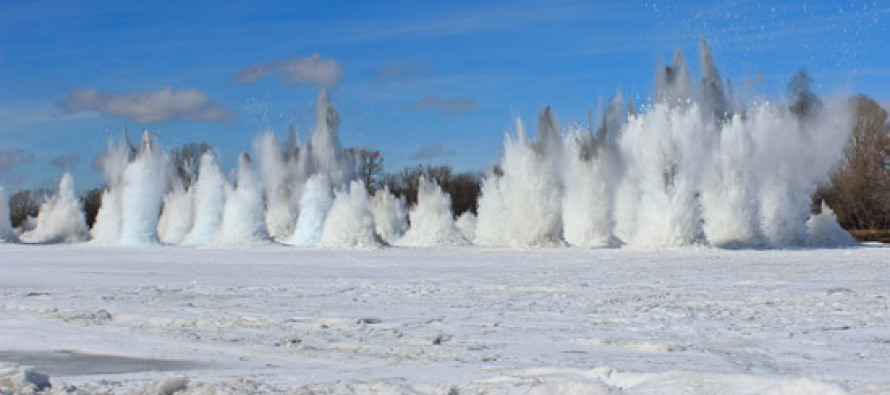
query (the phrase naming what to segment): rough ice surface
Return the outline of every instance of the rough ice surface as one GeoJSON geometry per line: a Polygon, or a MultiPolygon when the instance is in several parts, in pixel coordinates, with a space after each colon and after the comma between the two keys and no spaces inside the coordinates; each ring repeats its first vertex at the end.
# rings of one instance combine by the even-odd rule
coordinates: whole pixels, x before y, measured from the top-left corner
{"type": "MultiPolygon", "coordinates": [[[[845,249],[743,250],[706,248],[659,250],[558,248],[521,250],[456,247],[432,249],[309,249],[270,245],[246,249],[157,246],[119,248],[99,245],[43,245],[1,244],[0,257],[0,361],[35,366],[34,371],[49,374],[53,392],[74,386],[87,393],[143,393],[163,387],[199,391],[293,393],[302,391],[355,392],[480,393],[597,393],[744,394],[769,393],[878,394],[890,391],[890,308],[887,297],[890,275],[886,246],[869,245],[845,249]],[[152,363],[122,365],[84,364],[80,361],[118,360],[123,357],[152,363]],[[52,358],[67,349],[69,359],[52,358]]],[[[1,375],[22,386],[21,374],[1,375]]]]}
{"type": "MultiPolygon", "coordinates": [[[[89,239],[89,229],[86,224],[80,201],[76,195],[73,178],[69,173],[65,173],[61,179],[56,193],[47,201],[41,204],[34,229],[23,233],[19,238],[23,241],[29,243],[67,243],[84,241],[89,239]]],[[[0,237],[3,237],[2,225],[0,225],[0,237]]],[[[7,222],[9,217],[8,212],[5,218],[7,222]]]]}
{"type": "Polygon", "coordinates": [[[21,366],[17,364],[0,362],[0,393],[9,394],[32,394],[45,393],[51,390],[52,385],[48,375],[42,373],[37,371],[32,367],[26,366],[21,366]]]}
{"type": "Polygon", "coordinates": [[[451,199],[434,180],[427,180],[421,176],[419,181],[417,203],[409,211],[410,226],[404,236],[397,241],[397,245],[418,247],[423,246],[440,246],[469,244],[456,226],[451,209],[451,199]]]}

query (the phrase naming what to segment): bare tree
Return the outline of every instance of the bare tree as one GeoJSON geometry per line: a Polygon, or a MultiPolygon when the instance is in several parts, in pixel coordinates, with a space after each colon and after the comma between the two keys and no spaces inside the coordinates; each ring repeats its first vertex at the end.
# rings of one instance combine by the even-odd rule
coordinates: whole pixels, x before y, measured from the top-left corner
{"type": "Polygon", "coordinates": [[[197,171],[201,156],[213,148],[207,143],[188,143],[180,147],[173,148],[170,152],[170,158],[171,162],[175,168],[177,175],[182,179],[184,188],[190,186],[195,180],[197,175],[197,171]]]}
{"type": "Polygon", "coordinates": [[[446,165],[435,166],[427,165],[418,165],[414,167],[406,167],[400,173],[386,175],[385,183],[393,194],[404,197],[409,205],[415,204],[417,200],[417,193],[421,176],[428,180],[434,180],[452,199],[452,214],[459,215],[466,211],[476,212],[478,197],[481,190],[481,173],[469,172],[453,174],[451,167],[446,165]]]}
{"type": "Polygon", "coordinates": [[[368,192],[372,194],[384,185],[383,165],[384,161],[380,151],[363,148],[346,148],[343,152],[346,157],[353,163],[354,173],[363,182],[368,192]]]}
{"type": "Polygon", "coordinates": [[[824,199],[836,212],[840,224],[845,228],[854,230],[873,229],[890,229],[890,125],[887,111],[874,101],[863,95],[857,95],[852,100],[855,113],[855,122],[850,139],[845,147],[842,165],[831,178],[831,184],[820,189],[817,198],[824,199]]]}
{"type": "Polygon", "coordinates": [[[48,189],[38,189],[36,190],[21,190],[10,196],[9,203],[10,217],[11,223],[13,227],[20,227],[28,217],[35,217],[39,214],[40,205],[52,195],[52,191],[48,189]]]}

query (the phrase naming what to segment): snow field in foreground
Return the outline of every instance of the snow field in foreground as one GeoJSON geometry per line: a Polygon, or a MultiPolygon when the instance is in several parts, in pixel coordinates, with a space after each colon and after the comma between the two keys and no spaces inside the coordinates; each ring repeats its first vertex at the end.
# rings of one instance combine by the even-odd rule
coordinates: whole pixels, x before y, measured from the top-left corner
{"type": "Polygon", "coordinates": [[[171,247],[127,248],[87,245],[0,245],[0,355],[13,364],[0,366],[0,389],[27,393],[26,362],[50,376],[52,393],[76,388],[85,392],[139,392],[183,389],[182,393],[211,393],[215,390],[290,393],[304,389],[326,392],[399,393],[488,392],[536,393],[879,393],[890,390],[890,250],[876,246],[831,250],[721,250],[704,248],[658,251],[547,249],[521,251],[472,248],[344,250],[268,246],[237,249],[171,247]],[[104,372],[102,358],[130,358],[133,368],[104,372]],[[77,364],[90,358],[92,369],[77,364]]]}

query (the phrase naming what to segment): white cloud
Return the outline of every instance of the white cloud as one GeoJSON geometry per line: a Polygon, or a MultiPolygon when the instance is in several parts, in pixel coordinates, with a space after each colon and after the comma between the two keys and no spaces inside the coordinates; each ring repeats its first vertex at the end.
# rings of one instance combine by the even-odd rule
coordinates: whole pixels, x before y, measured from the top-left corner
{"type": "Polygon", "coordinates": [[[50,164],[59,169],[65,171],[69,171],[75,167],[80,160],[79,156],[72,154],[67,154],[65,155],[60,155],[51,160],[50,164]]]}
{"type": "Polygon", "coordinates": [[[22,180],[13,177],[13,168],[19,165],[31,162],[35,159],[35,155],[27,153],[20,149],[16,149],[14,150],[6,150],[0,151],[0,181],[13,185],[19,184],[22,180]]]}
{"type": "Polygon", "coordinates": [[[138,91],[127,93],[113,93],[101,92],[94,89],[86,89],[73,91],[59,105],[65,113],[76,113],[86,111],[93,111],[103,114],[124,118],[141,123],[152,123],[176,120],[209,121],[215,122],[232,120],[236,117],[233,111],[221,105],[211,102],[205,93],[196,89],[190,89],[174,90],[169,86],[156,91],[138,91]]]}
{"type": "Polygon", "coordinates": [[[425,145],[420,147],[416,153],[410,158],[413,160],[427,160],[436,158],[441,157],[445,157],[453,155],[454,151],[446,149],[443,143],[436,143],[438,144],[425,145]]]}
{"type": "Polygon", "coordinates": [[[342,68],[335,60],[322,58],[320,54],[315,54],[311,56],[299,58],[295,57],[279,59],[268,63],[260,63],[249,67],[243,70],[232,79],[236,82],[241,83],[253,82],[272,74],[281,74],[284,81],[293,84],[313,84],[324,87],[329,87],[337,84],[342,73],[342,68]]]}
{"type": "Polygon", "coordinates": [[[418,112],[428,110],[437,110],[442,114],[446,115],[461,112],[469,112],[475,110],[478,104],[476,98],[449,98],[434,96],[428,96],[417,103],[405,109],[405,112],[418,112]]]}
{"type": "Polygon", "coordinates": [[[411,82],[425,76],[433,75],[433,69],[430,65],[423,63],[419,63],[415,64],[391,64],[379,69],[377,79],[378,82],[382,82],[395,81],[403,83],[411,82]]]}

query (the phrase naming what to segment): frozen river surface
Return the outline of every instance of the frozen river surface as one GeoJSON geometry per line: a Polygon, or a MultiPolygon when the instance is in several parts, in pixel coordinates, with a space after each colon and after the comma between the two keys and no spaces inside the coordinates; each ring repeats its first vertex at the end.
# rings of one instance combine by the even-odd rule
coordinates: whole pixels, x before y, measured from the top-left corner
{"type": "Polygon", "coordinates": [[[23,392],[40,388],[32,372],[47,373],[53,386],[45,392],[170,392],[193,393],[235,392],[482,393],[880,393],[890,391],[890,249],[877,246],[830,250],[735,251],[704,248],[660,251],[552,249],[518,251],[474,248],[346,250],[326,250],[271,246],[248,249],[213,249],[174,247],[117,248],[88,245],[0,245],[0,362],[0,389],[23,392]]]}

